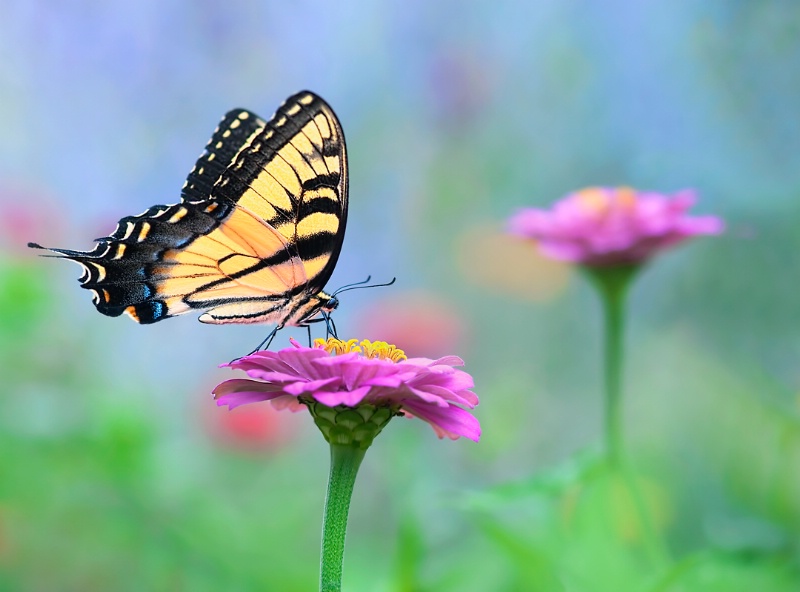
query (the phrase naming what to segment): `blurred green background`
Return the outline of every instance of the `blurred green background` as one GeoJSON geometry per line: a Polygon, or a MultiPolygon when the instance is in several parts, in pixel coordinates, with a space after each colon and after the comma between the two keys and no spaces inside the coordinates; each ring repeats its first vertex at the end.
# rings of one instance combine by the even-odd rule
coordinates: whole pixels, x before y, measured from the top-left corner
{"type": "MultiPolygon", "coordinates": [[[[269,328],[203,326],[189,316],[146,327],[98,315],[77,282],[78,267],[36,257],[24,243],[85,249],[123,216],[177,200],[184,178],[224,111],[241,105],[268,117],[289,94],[307,87],[327,98],[343,122],[350,155],[351,203],[347,237],[330,289],[357,280],[399,278],[392,288],[348,292],[336,317],[340,336],[390,340],[414,355],[460,354],[475,378],[482,442],[439,441],[425,423],[396,419],[376,442],[364,462],[353,499],[344,579],[347,591],[800,591],[800,265],[800,5],[788,1],[516,2],[191,2],[5,1],[0,4],[0,559],[0,591],[312,590],[317,586],[320,523],[327,469],[327,446],[308,418],[255,405],[230,413],[215,407],[208,392],[231,373],[216,366],[254,348],[269,328]],[[547,261],[502,234],[504,221],[518,206],[544,206],[577,187],[620,184],[668,192],[691,186],[701,194],[696,211],[725,217],[726,235],[696,240],[660,258],[642,275],[631,294],[626,377],[626,437],[638,484],[661,549],[646,545],[627,488],[592,463],[601,440],[600,317],[594,293],[568,267],[547,261]]],[[[285,347],[292,332],[284,330],[272,347],[285,347]]]]}

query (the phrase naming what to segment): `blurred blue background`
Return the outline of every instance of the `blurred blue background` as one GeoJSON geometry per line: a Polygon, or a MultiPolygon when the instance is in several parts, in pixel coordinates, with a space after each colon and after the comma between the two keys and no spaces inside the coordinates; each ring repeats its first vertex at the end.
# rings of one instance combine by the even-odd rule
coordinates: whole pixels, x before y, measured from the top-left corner
{"type": "MultiPolygon", "coordinates": [[[[349,148],[351,199],[347,238],[329,289],[364,278],[399,279],[391,288],[348,292],[336,317],[340,336],[390,340],[413,355],[460,354],[475,377],[484,434],[481,443],[438,441],[426,424],[396,419],[367,454],[352,503],[344,588],[354,591],[481,590],[788,590],[800,590],[800,307],[797,252],[800,247],[800,5],[789,2],[453,2],[144,2],[3,2],[0,29],[0,590],[310,590],[316,585],[320,522],[327,468],[327,446],[306,417],[253,406],[230,413],[215,407],[208,392],[231,373],[216,366],[254,348],[268,328],[203,326],[189,316],[146,327],[96,314],[73,266],[35,257],[25,242],[80,249],[112,231],[118,218],[178,199],[182,182],[224,111],[244,106],[267,118],[288,95],[306,87],[327,99],[342,120],[349,148]],[[624,185],[669,192],[691,186],[700,192],[696,212],[724,216],[727,234],[694,241],[656,260],[631,292],[626,379],[626,439],[666,557],[648,557],[626,494],[615,483],[587,478],[582,459],[601,441],[600,316],[595,296],[576,273],[503,236],[504,220],[519,206],[544,205],[584,185],[624,185]]],[[[291,332],[284,330],[272,347],[284,347],[291,332]]]]}

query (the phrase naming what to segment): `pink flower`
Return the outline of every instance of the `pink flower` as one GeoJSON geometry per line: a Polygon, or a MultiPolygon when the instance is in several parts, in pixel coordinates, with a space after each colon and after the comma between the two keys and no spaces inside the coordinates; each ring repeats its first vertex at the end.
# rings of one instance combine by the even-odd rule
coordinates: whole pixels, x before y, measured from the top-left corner
{"type": "Polygon", "coordinates": [[[277,451],[287,444],[293,435],[290,424],[281,421],[277,410],[270,406],[249,406],[240,408],[230,412],[214,407],[203,406],[203,418],[205,427],[208,434],[212,439],[226,447],[238,451],[256,453],[277,451]]]}
{"type": "Polygon", "coordinates": [[[226,405],[231,409],[251,402],[270,401],[276,408],[296,411],[308,406],[327,439],[316,410],[320,404],[326,408],[363,410],[372,409],[387,410],[386,421],[395,414],[417,417],[429,423],[440,437],[455,439],[462,436],[478,442],[480,435],[478,420],[462,407],[473,408],[478,404],[478,397],[470,390],[474,384],[471,375],[454,367],[463,365],[463,360],[453,355],[434,360],[426,358],[406,358],[402,351],[386,343],[352,340],[345,342],[331,338],[326,343],[319,339],[311,349],[292,341],[293,346],[277,351],[260,351],[225,365],[232,368],[244,370],[251,379],[231,379],[220,384],[213,391],[218,405],[226,405]]]}
{"type": "Polygon", "coordinates": [[[537,241],[542,252],[551,257],[593,267],[633,265],[645,262],[661,250],[698,235],[722,233],[724,225],[719,218],[713,216],[691,217],[685,213],[695,202],[695,193],[688,189],[669,196],[653,192],[640,192],[628,187],[609,188],[593,187],[574,192],[556,203],[551,210],[528,208],[522,209],[509,220],[509,229],[512,234],[537,241]]]}

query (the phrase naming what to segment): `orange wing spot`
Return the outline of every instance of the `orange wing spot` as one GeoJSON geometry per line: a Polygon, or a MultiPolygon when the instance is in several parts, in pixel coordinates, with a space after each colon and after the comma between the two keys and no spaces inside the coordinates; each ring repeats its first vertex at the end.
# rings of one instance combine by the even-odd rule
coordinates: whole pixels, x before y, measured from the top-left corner
{"type": "Polygon", "coordinates": [[[213,202],[207,206],[204,210],[205,213],[210,213],[217,209],[219,203],[213,202]]]}
{"type": "Polygon", "coordinates": [[[151,224],[144,222],[140,230],[137,240],[137,242],[143,242],[146,238],[151,228],[151,224]]]}
{"type": "Polygon", "coordinates": [[[102,288],[103,298],[106,303],[110,302],[110,295],[108,291],[109,290],[103,289],[102,288]]]}
{"type": "Polygon", "coordinates": [[[117,260],[121,259],[124,255],[126,249],[126,245],[121,243],[117,245],[117,251],[113,258],[113,260],[117,260]]]}
{"type": "Polygon", "coordinates": [[[176,223],[180,220],[187,215],[188,211],[185,207],[180,207],[168,220],[169,223],[176,223]]]}
{"type": "Polygon", "coordinates": [[[135,308],[136,307],[132,305],[127,307],[124,311],[128,316],[134,320],[134,321],[139,322],[139,318],[136,312],[135,308]]]}

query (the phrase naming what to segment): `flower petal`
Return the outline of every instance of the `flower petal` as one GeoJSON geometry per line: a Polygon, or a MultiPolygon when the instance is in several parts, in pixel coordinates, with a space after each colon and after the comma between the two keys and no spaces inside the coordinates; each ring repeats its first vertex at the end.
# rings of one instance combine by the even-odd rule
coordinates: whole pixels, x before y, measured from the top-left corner
{"type": "Polygon", "coordinates": [[[239,406],[255,402],[267,401],[287,395],[280,389],[276,389],[274,385],[243,379],[231,379],[220,384],[212,391],[219,406],[227,405],[229,409],[233,409],[239,406]]]}
{"type": "Polygon", "coordinates": [[[481,429],[478,420],[468,412],[456,406],[439,407],[423,405],[415,403],[409,403],[404,406],[412,415],[429,423],[440,438],[447,436],[452,439],[460,437],[465,437],[474,441],[479,441],[481,434],[481,429]]]}
{"type": "Polygon", "coordinates": [[[720,233],[724,226],[721,220],[713,216],[691,217],[686,213],[695,201],[695,191],[683,190],[670,196],[652,192],[639,192],[627,187],[608,188],[592,187],[575,192],[556,202],[550,210],[524,209],[517,212],[508,221],[508,233],[536,241],[541,252],[551,257],[590,266],[635,265],[644,262],[662,250],[698,235],[720,233]]]}
{"type": "Polygon", "coordinates": [[[299,380],[287,385],[282,389],[287,393],[297,396],[305,394],[312,394],[329,386],[341,383],[341,379],[337,377],[323,379],[305,382],[301,380],[299,380]]]}

